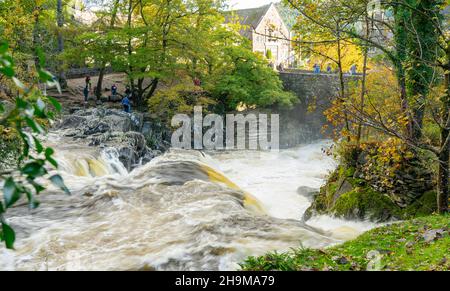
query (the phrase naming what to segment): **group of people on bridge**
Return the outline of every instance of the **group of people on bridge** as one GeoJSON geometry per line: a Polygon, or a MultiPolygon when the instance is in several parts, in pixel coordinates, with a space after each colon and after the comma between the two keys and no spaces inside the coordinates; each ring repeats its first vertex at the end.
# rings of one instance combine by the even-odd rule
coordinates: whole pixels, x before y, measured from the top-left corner
{"type": "MultiPolygon", "coordinates": [[[[320,74],[321,72],[321,66],[317,63],[315,63],[313,67],[313,70],[314,74],[320,74]]],[[[352,75],[356,75],[357,73],[357,66],[358,65],[354,64],[350,67],[349,74],[352,75]]],[[[326,73],[330,74],[334,73],[331,64],[328,64],[326,69],[326,73]]]]}
{"type": "MultiPolygon", "coordinates": [[[[121,103],[123,107],[123,110],[128,113],[131,113],[131,102],[133,95],[133,93],[129,85],[127,85],[125,90],[124,95],[119,94],[117,85],[115,84],[114,83],[111,87],[111,100],[117,100],[117,96],[121,96],[121,103]]],[[[89,95],[92,90],[91,78],[90,76],[86,76],[85,81],[85,86],[83,91],[84,99],[85,103],[87,103],[89,98],[89,95]]],[[[96,91],[96,89],[93,90],[96,91]]]]}

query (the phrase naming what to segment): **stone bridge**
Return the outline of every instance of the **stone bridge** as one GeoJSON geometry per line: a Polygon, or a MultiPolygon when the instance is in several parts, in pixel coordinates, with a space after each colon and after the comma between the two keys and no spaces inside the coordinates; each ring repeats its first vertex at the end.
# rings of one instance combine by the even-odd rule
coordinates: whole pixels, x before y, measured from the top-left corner
{"type": "MultiPolygon", "coordinates": [[[[331,101],[337,96],[339,88],[339,76],[335,74],[322,73],[316,74],[310,71],[299,71],[287,71],[279,73],[285,89],[294,93],[299,97],[299,102],[293,109],[279,111],[280,117],[280,146],[284,147],[288,147],[299,144],[310,142],[315,140],[329,137],[329,132],[322,133],[322,128],[327,122],[323,112],[330,107],[331,101]]],[[[358,75],[345,75],[346,83],[352,80],[356,81],[362,76],[358,75]]]]}

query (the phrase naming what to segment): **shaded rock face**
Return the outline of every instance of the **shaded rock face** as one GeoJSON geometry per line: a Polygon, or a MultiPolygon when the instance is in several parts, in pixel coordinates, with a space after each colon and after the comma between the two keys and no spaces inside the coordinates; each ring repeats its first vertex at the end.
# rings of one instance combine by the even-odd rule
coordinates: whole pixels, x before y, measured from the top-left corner
{"type": "Polygon", "coordinates": [[[358,156],[355,168],[354,178],[363,179],[375,190],[387,194],[393,202],[402,208],[407,207],[422,197],[423,194],[434,189],[433,171],[423,163],[418,157],[406,158],[402,161],[402,166],[395,170],[392,175],[388,175],[386,168],[378,166],[378,164],[369,158],[368,152],[361,152],[358,156]]]}
{"type": "Polygon", "coordinates": [[[141,133],[144,123],[142,114],[130,114],[116,109],[96,108],[90,109],[82,109],[74,110],[70,115],[64,116],[62,120],[56,125],[56,130],[62,130],[66,137],[83,140],[90,146],[100,147],[101,149],[112,148],[116,150],[120,160],[129,171],[138,165],[149,162],[161,152],[157,150],[154,150],[147,146],[147,141],[144,135],[141,133]]]}
{"type": "Polygon", "coordinates": [[[141,131],[147,141],[147,145],[153,149],[158,150],[163,152],[167,150],[171,147],[171,141],[172,131],[163,123],[159,120],[153,118],[148,114],[144,115],[144,119],[142,129],[141,131]]]}
{"type": "Polygon", "coordinates": [[[319,194],[320,189],[308,187],[306,186],[302,186],[297,189],[297,193],[302,196],[306,198],[311,202],[314,200],[315,196],[319,194]]]}
{"type": "MultiPolygon", "coordinates": [[[[423,191],[419,197],[418,192],[410,190],[404,194],[381,191],[373,186],[373,181],[358,178],[362,171],[357,171],[353,168],[348,169],[340,165],[330,176],[327,182],[320,190],[319,194],[315,195],[311,205],[306,211],[303,217],[305,221],[309,220],[312,216],[324,214],[346,219],[355,220],[369,220],[375,222],[384,222],[392,220],[396,220],[409,219],[418,216],[429,215],[437,209],[436,200],[436,193],[433,191],[423,191]],[[403,205],[408,198],[410,202],[405,206],[403,205]]],[[[429,187],[423,182],[422,190],[429,187]]]]}

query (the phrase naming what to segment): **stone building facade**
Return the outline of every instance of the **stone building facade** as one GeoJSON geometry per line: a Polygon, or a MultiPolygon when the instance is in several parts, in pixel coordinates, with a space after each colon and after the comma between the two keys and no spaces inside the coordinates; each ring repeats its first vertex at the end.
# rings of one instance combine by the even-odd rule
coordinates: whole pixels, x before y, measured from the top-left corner
{"type": "Polygon", "coordinates": [[[272,3],[261,7],[255,8],[232,11],[227,17],[227,21],[230,21],[231,15],[238,17],[239,21],[243,27],[241,34],[249,39],[252,43],[253,51],[260,53],[265,56],[271,56],[271,60],[274,66],[279,66],[280,64],[287,68],[294,60],[294,55],[290,40],[291,38],[291,33],[280,14],[276,4],[272,3]]]}

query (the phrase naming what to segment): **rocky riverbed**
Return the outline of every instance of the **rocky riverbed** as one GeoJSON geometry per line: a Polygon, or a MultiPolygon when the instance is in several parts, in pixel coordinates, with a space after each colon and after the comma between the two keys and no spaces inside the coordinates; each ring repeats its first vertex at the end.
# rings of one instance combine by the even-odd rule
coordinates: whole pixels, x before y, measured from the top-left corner
{"type": "Polygon", "coordinates": [[[145,116],[141,113],[127,113],[117,109],[112,109],[99,107],[86,109],[76,108],[72,109],[69,114],[63,116],[61,120],[54,127],[56,131],[61,132],[63,136],[100,149],[112,148],[118,151],[120,160],[128,170],[132,170],[137,166],[148,162],[163,152],[169,147],[168,138],[168,130],[160,123],[145,116]]]}

